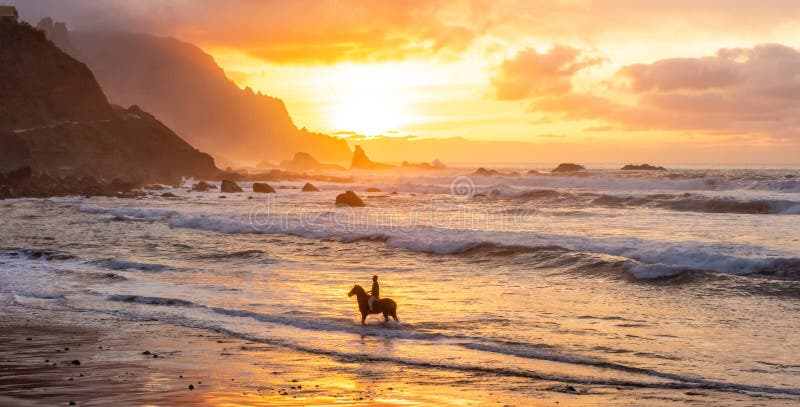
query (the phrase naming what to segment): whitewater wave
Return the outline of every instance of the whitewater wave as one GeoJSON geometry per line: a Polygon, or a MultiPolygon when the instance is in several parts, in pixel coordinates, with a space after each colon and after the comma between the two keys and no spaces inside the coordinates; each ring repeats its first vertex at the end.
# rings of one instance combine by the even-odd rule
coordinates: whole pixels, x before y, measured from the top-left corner
{"type": "Polygon", "coordinates": [[[187,307],[200,306],[194,302],[178,299],[170,298],[154,297],[131,295],[112,295],[107,297],[108,301],[122,302],[146,304],[150,305],[181,306],[187,307]]]}
{"type": "Polygon", "coordinates": [[[800,202],[788,200],[776,200],[762,199],[742,200],[729,197],[712,197],[689,193],[675,194],[621,195],[563,191],[548,189],[537,189],[533,190],[491,190],[487,196],[498,198],[518,200],[563,206],[625,208],[646,207],[688,212],[713,213],[789,215],[800,215],[800,202]]]}
{"type": "Polygon", "coordinates": [[[249,250],[245,250],[227,253],[220,253],[199,255],[195,258],[202,259],[224,260],[227,259],[247,259],[266,258],[267,254],[265,251],[257,249],[253,249],[249,250]]]}
{"type": "Polygon", "coordinates": [[[173,210],[141,208],[101,208],[88,205],[81,205],[79,208],[79,212],[99,214],[109,214],[123,219],[127,217],[152,219],[165,218],[178,214],[178,212],[173,210]]]}
{"type": "MultiPolygon", "coordinates": [[[[542,174],[530,176],[515,176],[501,175],[489,177],[477,177],[468,175],[480,184],[510,185],[526,189],[536,188],[621,191],[733,191],[738,190],[761,191],[772,191],[784,193],[800,193],[800,176],[797,171],[714,170],[704,171],[679,171],[664,172],[640,172],[596,171],[584,172],[573,175],[564,175],[542,174]]],[[[421,177],[417,185],[426,182],[435,183],[438,179],[421,177]]],[[[419,190],[430,191],[430,186],[424,186],[419,190]]],[[[414,184],[410,183],[406,186],[414,188],[414,184]]]]}
{"type": "Polygon", "coordinates": [[[174,270],[174,268],[170,266],[156,263],[147,263],[131,261],[113,258],[109,258],[107,259],[95,260],[88,263],[114,270],[135,270],[153,272],[157,272],[170,270],[174,270]]]}
{"type": "MultiPolygon", "coordinates": [[[[177,214],[164,218],[161,212],[156,211],[149,215],[156,219],[164,219],[170,227],[211,231],[228,234],[244,234],[248,233],[288,235],[311,239],[325,239],[346,242],[370,241],[383,242],[388,247],[422,253],[444,255],[467,254],[471,251],[482,251],[491,256],[537,253],[543,257],[541,265],[554,267],[580,263],[585,272],[595,272],[621,267],[635,279],[656,279],[694,272],[715,272],[743,276],[755,276],[786,279],[800,279],[800,258],[783,257],[773,254],[757,255],[763,250],[759,247],[693,242],[672,243],[632,238],[600,238],[523,232],[504,232],[448,229],[429,226],[417,226],[410,230],[385,230],[380,227],[353,224],[344,229],[336,227],[322,227],[324,222],[311,227],[301,219],[287,215],[280,225],[272,224],[255,227],[248,216],[177,214]],[[732,250],[747,254],[728,253],[732,250]]],[[[149,213],[147,209],[130,209],[142,213],[149,213]]],[[[328,214],[331,226],[335,214],[328,214]]],[[[125,262],[116,267],[126,268],[125,262]]],[[[138,268],[138,263],[127,267],[138,268]]]]}

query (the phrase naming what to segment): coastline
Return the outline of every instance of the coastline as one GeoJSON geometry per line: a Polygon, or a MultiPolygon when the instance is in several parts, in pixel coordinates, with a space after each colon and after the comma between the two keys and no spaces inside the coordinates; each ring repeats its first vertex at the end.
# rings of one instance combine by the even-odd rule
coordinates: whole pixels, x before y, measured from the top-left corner
{"type": "MultiPolygon", "coordinates": [[[[324,356],[305,353],[279,346],[250,342],[212,331],[169,325],[156,321],[133,321],[98,313],[26,308],[16,305],[3,305],[0,312],[0,406],[98,405],[156,405],[297,406],[302,405],[373,406],[486,405],[511,406],[628,405],[642,403],[650,405],[701,404],[711,401],[729,404],[749,404],[756,400],[744,393],[698,390],[625,388],[582,384],[553,383],[473,372],[448,371],[377,362],[337,360],[324,356]]],[[[774,399],[769,402],[792,404],[792,399],[774,399]]]]}
{"type": "Polygon", "coordinates": [[[26,406],[79,405],[235,405],[293,406],[302,405],[468,405],[486,404],[492,397],[453,391],[442,391],[453,375],[429,371],[415,383],[395,381],[396,377],[408,378],[405,367],[379,364],[371,366],[304,353],[277,346],[251,342],[204,330],[169,325],[154,321],[130,321],[108,315],[72,311],[30,310],[11,304],[0,309],[0,406],[26,406]]]}

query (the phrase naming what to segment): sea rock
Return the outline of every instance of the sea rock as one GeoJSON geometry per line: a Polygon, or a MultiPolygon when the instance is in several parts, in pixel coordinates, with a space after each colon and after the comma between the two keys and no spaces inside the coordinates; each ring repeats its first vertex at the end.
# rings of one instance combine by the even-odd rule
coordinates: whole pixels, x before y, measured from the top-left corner
{"type": "Polygon", "coordinates": [[[266,183],[261,183],[255,182],[257,183],[253,183],[253,192],[260,193],[276,193],[275,189],[268,184],[266,183]]]}
{"type": "Polygon", "coordinates": [[[500,175],[499,171],[484,168],[480,167],[470,175],[475,176],[487,176],[485,177],[500,175]]]}
{"type": "Polygon", "coordinates": [[[638,165],[628,164],[621,168],[621,170],[642,171],[666,171],[667,169],[663,167],[659,166],[655,166],[648,164],[644,164],[638,165]]]}
{"type": "Polygon", "coordinates": [[[584,166],[572,163],[561,163],[554,169],[550,172],[566,173],[582,171],[586,171],[584,166]]]}
{"type": "Polygon", "coordinates": [[[176,195],[170,192],[167,192],[163,193],[159,196],[166,198],[173,198],[177,197],[176,195]]]}
{"type": "Polygon", "coordinates": [[[200,182],[193,185],[192,187],[192,191],[196,191],[203,192],[215,189],[215,186],[204,181],[200,181],[200,182]]]}
{"type": "Polygon", "coordinates": [[[236,193],[243,192],[242,188],[237,185],[234,181],[228,180],[222,180],[220,187],[220,191],[226,193],[236,193]]]}
{"type": "Polygon", "coordinates": [[[539,172],[536,170],[530,170],[525,173],[528,175],[539,175],[539,172]]]}
{"type": "Polygon", "coordinates": [[[355,146],[355,149],[353,154],[350,169],[364,169],[371,170],[392,168],[394,166],[386,164],[374,162],[369,159],[363,149],[359,146],[355,146]]]}
{"type": "Polygon", "coordinates": [[[369,187],[368,189],[367,187],[365,191],[369,193],[375,193],[380,192],[382,191],[378,188],[373,187],[369,187]]]}
{"type": "Polygon", "coordinates": [[[356,194],[352,191],[346,191],[345,193],[337,195],[335,203],[337,205],[356,207],[361,207],[365,206],[363,200],[356,194]]]}
{"type": "Polygon", "coordinates": [[[302,192],[319,192],[320,190],[316,187],[310,183],[306,183],[302,188],[302,192]]]}

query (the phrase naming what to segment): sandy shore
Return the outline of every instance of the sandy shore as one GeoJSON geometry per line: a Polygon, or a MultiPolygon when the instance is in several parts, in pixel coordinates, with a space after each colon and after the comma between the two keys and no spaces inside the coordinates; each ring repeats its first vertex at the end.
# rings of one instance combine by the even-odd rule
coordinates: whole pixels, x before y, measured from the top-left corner
{"type": "Polygon", "coordinates": [[[566,391],[564,383],[550,383],[469,372],[452,372],[384,363],[367,364],[304,353],[281,347],[249,342],[214,332],[168,325],[157,321],[133,322],[102,314],[66,311],[32,310],[14,306],[3,306],[0,310],[0,406],[26,406],[83,405],[87,406],[152,405],[288,406],[309,405],[357,406],[362,405],[487,405],[510,406],[545,405],[616,405],[703,404],[710,402],[748,404],[755,401],[745,394],[657,389],[630,389],[574,384],[575,392],[566,391]]]}

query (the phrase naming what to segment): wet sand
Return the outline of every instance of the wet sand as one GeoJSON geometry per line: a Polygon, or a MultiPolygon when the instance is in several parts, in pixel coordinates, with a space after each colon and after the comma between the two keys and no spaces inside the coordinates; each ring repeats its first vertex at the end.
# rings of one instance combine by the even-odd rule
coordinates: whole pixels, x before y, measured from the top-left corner
{"type": "MultiPolygon", "coordinates": [[[[710,402],[749,404],[758,401],[747,395],[734,393],[655,389],[631,389],[575,384],[551,383],[471,372],[453,372],[394,364],[339,360],[276,346],[244,341],[221,333],[169,325],[156,321],[136,322],[96,313],[26,309],[18,306],[2,306],[0,310],[0,406],[27,406],[82,405],[87,406],[128,405],[186,405],[265,406],[334,405],[338,406],[383,405],[419,406],[426,405],[487,405],[510,406],[537,405],[616,405],[704,404],[710,402]]],[[[767,403],[791,400],[762,400],[767,403]]]]}

